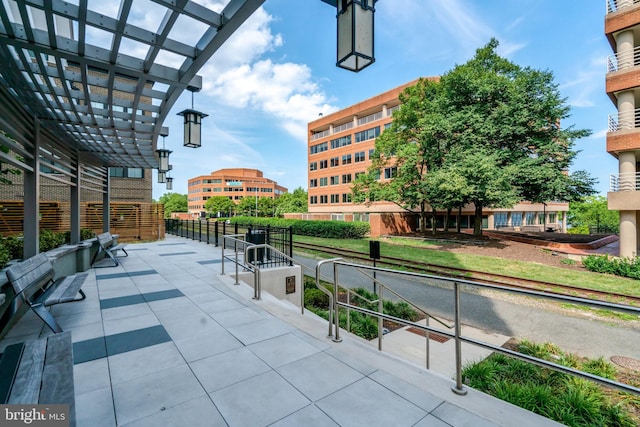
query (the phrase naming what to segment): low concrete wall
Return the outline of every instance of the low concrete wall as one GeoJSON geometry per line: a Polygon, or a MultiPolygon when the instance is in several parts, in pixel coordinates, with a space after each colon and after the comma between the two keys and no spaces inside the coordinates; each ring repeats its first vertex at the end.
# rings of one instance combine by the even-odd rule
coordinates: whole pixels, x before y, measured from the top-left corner
{"type": "MultiPolygon", "coordinates": [[[[288,301],[299,307],[301,306],[301,288],[303,285],[302,270],[300,266],[293,266],[279,267],[264,269],[260,271],[261,283],[261,291],[269,293],[279,299],[288,301]]],[[[243,281],[251,286],[254,286],[254,274],[250,272],[238,273],[238,279],[243,281]]],[[[230,275],[232,278],[236,275],[230,275]]]]}
{"type": "MultiPolygon", "coordinates": [[[[97,240],[96,238],[84,241],[76,245],[64,245],[55,249],[46,252],[46,254],[52,262],[55,272],[55,278],[57,278],[80,272],[87,271],[90,267],[91,254],[97,252],[97,240]]],[[[28,306],[22,303],[22,299],[16,299],[12,288],[8,281],[5,271],[3,268],[0,272],[0,295],[4,295],[4,302],[0,304],[0,338],[2,338],[10,329],[13,324],[28,310],[28,306]]]]}

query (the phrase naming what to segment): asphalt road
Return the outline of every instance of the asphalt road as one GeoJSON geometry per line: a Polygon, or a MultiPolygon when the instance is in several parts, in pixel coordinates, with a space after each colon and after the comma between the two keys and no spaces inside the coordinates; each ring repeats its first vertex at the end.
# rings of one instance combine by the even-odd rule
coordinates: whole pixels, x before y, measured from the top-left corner
{"type": "MultiPolygon", "coordinates": [[[[497,333],[520,339],[526,339],[539,343],[550,342],[569,352],[583,356],[608,358],[617,355],[640,359],[640,321],[621,323],[590,316],[588,311],[569,309],[558,304],[533,298],[502,293],[485,291],[479,292],[467,289],[461,292],[461,316],[464,324],[474,326],[490,333],[497,333]]],[[[452,286],[443,281],[408,278],[401,278],[396,275],[377,273],[377,279],[430,314],[447,319],[453,320],[454,300],[452,286]]],[[[372,291],[374,282],[354,269],[341,267],[338,271],[338,278],[341,285],[353,288],[362,287],[372,291]]],[[[315,266],[319,260],[294,255],[295,259],[309,268],[305,268],[305,274],[315,276],[315,266]]],[[[321,275],[333,278],[333,268],[327,265],[322,268],[321,275]]]]}

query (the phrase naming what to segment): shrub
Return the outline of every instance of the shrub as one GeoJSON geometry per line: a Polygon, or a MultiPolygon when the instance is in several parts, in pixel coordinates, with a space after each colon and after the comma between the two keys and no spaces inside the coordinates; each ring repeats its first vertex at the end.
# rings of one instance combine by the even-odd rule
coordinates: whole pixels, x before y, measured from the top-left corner
{"type": "Polygon", "coordinates": [[[23,255],[23,243],[22,239],[15,236],[11,236],[3,239],[3,244],[5,248],[9,251],[9,260],[16,259],[22,259],[23,255]]]}
{"type": "Polygon", "coordinates": [[[317,237],[330,238],[350,238],[355,239],[362,238],[369,233],[370,229],[369,224],[364,222],[321,221],[299,220],[274,218],[236,217],[229,219],[233,223],[237,223],[243,225],[258,225],[265,226],[269,225],[277,227],[291,227],[293,234],[317,237]]]}
{"type": "Polygon", "coordinates": [[[640,279],[640,258],[636,257],[632,259],[630,258],[615,258],[604,255],[589,255],[583,259],[582,263],[588,270],[600,273],[614,274],[619,276],[632,278],[636,279],[640,279]]]}
{"type": "Polygon", "coordinates": [[[4,242],[0,242],[0,269],[4,267],[12,258],[11,258],[9,250],[2,244],[4,242]]]}
{"type": "Polygon", "coordinates": [[[44,229],[40,231],[40,238],[39,240],[40,252],[45,252],[55,248],[64,244],[65,242],[65,233],[58,233],[48,230],[44,229]]]}
{"type": "Polygon", "coordinates": [[[315,288],[310,288],[305,290],[304,298],[306,307],[327,308],[329,304],[329,297],[319,289],[315,288]]]}

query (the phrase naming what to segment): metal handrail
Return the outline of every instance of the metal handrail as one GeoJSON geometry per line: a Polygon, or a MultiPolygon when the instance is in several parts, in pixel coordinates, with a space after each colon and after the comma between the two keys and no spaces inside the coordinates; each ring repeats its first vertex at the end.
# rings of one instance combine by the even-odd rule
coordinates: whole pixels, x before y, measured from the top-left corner
{"type": "Polygon", "coordinates": [[[611,13],[616,12],[632,5],[640,2],[640,0],[605,0],[606,6],[606,12],[607,14],[611,13]]]}
{"type": "Polygon", "coordinates": [[[618,132],[616,131],[635,129],[640,127],[640,109],[635,109],[632,111],[626,111],[614,113],[608,115],[608,132],[618,132]]]}
{"type": "Polygon", "coordinates": [[[610,191],[613,192],[636,191],[640,191],[640,173],[624,173],[620,174],[610,174],[610,191]]]}
{"type": "Polygon", "coordinates": [[[640,47],[636,47],[631,51],[620,51],[614,54],[608,56],[607,61],[607,72],[613,72],[633,67],[640,63],[640,47]]]}
{"type": "Polygon", "coordinates": [[[455,339],[456,379],[451,391],[462,396],[467,392],[462,384],[462,343],[472,344],[492,351],[508,355],[546,368],[572,375],[629,393],[640,395],[640,388],[625,384],[595,375],[507,349],[473,338],[462,336],[461,327],[460,285],[482,289],[486,289],[574,304],[584,305],[601,309],[608,309],[640,316],[640,308],[621,304],[562,295],[552,294],[544,292],[476,282],[462,279],[444,277],[420,273],[395,270],[339,261],[332,261],[334,269],[334,307],[333,312],[336,324],[334,341],[340,341],[338,320],[339,316],[338,307],[342,307],[417,328],[428,333],[433,332],[455,339]],[[366,270],[402,276],[436,280],[452,284],[454,293],[454,333],[423,325],[389,315],[339,301],[337,297],[338,289],[338,270],[339,266],[366,270]]]}

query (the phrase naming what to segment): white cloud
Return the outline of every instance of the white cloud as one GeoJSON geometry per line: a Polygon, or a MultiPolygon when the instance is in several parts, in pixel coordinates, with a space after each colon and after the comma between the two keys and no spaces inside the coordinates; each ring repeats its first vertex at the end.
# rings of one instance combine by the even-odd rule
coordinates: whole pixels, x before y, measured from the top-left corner
{"type": "Polygon", "coordinates": [[[215,102],[238,108],[251,108],[263,111],[280,120],[280,126],[290,134],[302,141],[306,141],[306,124],[320,113],[326,114],[337,109],[328,103],[327,97],[318,85],[313,81],[311,70],[307,65],[288,62],[278,63],[268,59],[260,59],[263,55],[276,49],[284,44],[280,34],[273,34],[269,25],[273,18],[261,7],[246,22],[211,59],[201,72],[204,77],[203,95],[213,97],[215,102]]]}

